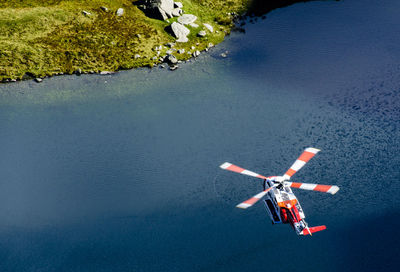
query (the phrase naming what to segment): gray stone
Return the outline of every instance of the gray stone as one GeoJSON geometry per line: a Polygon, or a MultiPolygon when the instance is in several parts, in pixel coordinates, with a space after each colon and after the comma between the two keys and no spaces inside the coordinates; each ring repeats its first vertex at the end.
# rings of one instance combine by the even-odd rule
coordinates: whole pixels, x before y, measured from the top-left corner
{"type": "Polygon", "coordinates": [[[183,14],[182,16],[178,18],[178,22],[184,25],[187,24],[194,23],[197,19],[198,18],[194,15],[190,14],[183,14]]]}
{"type": "Polygon", "coordinates": [[[104,6],[99,7],[101,8],[101,10],[105,11],[103,12],[108,12],[108,8],[104,6]]]}
{"type": "Polygon", "coordinates": [[[206,32],[203,30],[201,31],[197,34],[199,37],[205,37],[206,36],[206,32]]]}
{"type": "MultiPolygon", "coordinates": [[[[188,41],[187,35],[190,33],[190,30],[183,25],[179,23],[173,22],[171,25],[171,27],[173,34],[177,39],[176,41],[178,42],[182,42],[183,43],[188,41]]],[[[181,18],[180,16],[179,18],[181,18]]]]}
{"type": "Polygon", "coordinates": [[[135,54],[134,57],[136,59],[140,58],[141,56],[139,54],[135,54]]]}
{"type": "Polygon", "coordinates": [[[181,8],[183,8],[183,4],[180,2],[174,2],[174,6],[177,8],[183,9],[181,8]]]}
{"type": "Polygon", "coordinates": [[[145,0],[144,6],[141,9],[145,12],[147,16],[158,19],[165,20],[166,20],[173,17],[172,12],[174,8],[174,4],[173,0],[145,0]]]}
{"type": "Polygon", "coordinates": [[[82,72],[81,68],[78,68],[75,72],[76,75],[81,75],[82,73],[82,72]]]}
{"type": "Polygon", "coordinates": [[[195,48],[195,46],[191,46],[191,49],[194,50],[195,48]]]}
{"type": "Polygon", "coordinates": [[[213,28],[210,24],[204,23],[203,22],[204,27],[206,27],[211,33],[214,32],[213,28]]]}
{"type": "Polygon", "coordinates": [[[173,65],[169,67],[169,70],[173,71],[179,68],[179,66],[177,65],[173,65]]]}
{"type": "Polygon", "coordinates": [[[136,34],[135,36],[140,39],[141,37],[141,35],[140,34],[136,34]]]}
{"type": "Polygon", "coordinates": [[[173,52],[173,50],[169,49],[171,50],[167,50],[166,53],[167,54],[172,54],[173,52]]]}
{"type": "Polygon", "coordinates": [[[44,80],[41,78],[35,78],[35,81],[38,83],[42,82],[44,80]]]}
{"type": "Polygon", "coordinates": [[[165,44],[167,47],[171,48],[175,46],[175,43],[169,43],[165,44]]]}
{"type": "Polygon", "coordinates": [[[124,13],[124,9],[123,8],[119,8],[116,12],[117,17],[118,16],[122,16],[124,13]]]}
{"type": "Polygon", "coordinates": [[[170,63],[170,64],[174,64],[178,63],[178,59],[174,56],[172,55],[168,55],[166,59],[166,61],[170,63]]]}
{"type": "Polygon", "coordinates": [[[213,43],[209,43],[208,46],[209,48],[214,47],[214,44],[213,43]]]}
{"type": "Polygon", "coordinates": [[[89,16],[92,14],[90,12],[83,10],[82,12],[85,16],[89,16]]]}
{"type": "Polygon", "coordinates": [[[177,51],[179,54],[183,54],[185,51],[185,49],[180,49],[177,51]]]}
{"type": "Polygon", "coordinates": [[[102,71],[101,70],[100,75],[109,75],[115,73],[111,71],[102,71]]]}
{"type": "Polygon", "coordinates": [[[165,68],[165,65],[163,64],[160,65],[161,68],[165,68]]]}
{"type": "Polygon", "coordinates": [[[194,28],[198,28],[200,26],[198,24],[194,23],[190,23],[189,25],[194,28]]]}
{"type": "Polygon", "coordinates": [[[197,51],[193,52],[192,56],[193,54],[193,57],[198,57],[200,55],[200,51],[196,50],[197,51]]]}
{"type": "Polygon", "coordinates": [[[181,9],[177,8],[176,8],[172,10],[171,14],[176,17],[179,17],[181,14],[181,9]]]}

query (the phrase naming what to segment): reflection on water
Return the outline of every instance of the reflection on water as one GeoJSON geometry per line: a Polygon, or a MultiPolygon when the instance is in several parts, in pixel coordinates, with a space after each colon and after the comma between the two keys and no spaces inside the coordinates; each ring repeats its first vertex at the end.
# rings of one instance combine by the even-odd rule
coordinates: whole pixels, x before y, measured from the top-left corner
{"type": "Polygon", "coordinates": [[[122,72],[109,76],[96,75],[55,77],[40,84],[25,82],[0,86],[0,271],[232,271],[259,270],[261,264],[274,271],[290,270],[333,271],[353,269],[376,270],[380,261],[371,257],[361,258],[357,252],[373,255],[378,251],[366,249],[362,241],[369,241],[375,247],[388,249],[383,257],[387,271],[395,266],[398,253],[391,241],[397,236],[392,226],[381,230],[376,222],[399,223],[392,215],[399,207],[399,138],[399,53],[398,20],[399,3],[392,1],[370,1],[360,3],[354,1],[299,4],[270,13],[267,19],[246,26],[246,34],[234,33],[227,41],[174,72],[157,69],[142,69],[122,72]],[[310,238],[298,238],[288,226],[272,226],[260,204],[247,211],[235,210],[234,206],[263,188],[256,180],[220,171],[218,166],[226,160],[266,175],[283,174],[306,146],[314,146],[323,150],[295,176],[297,181],[339,185],[342,189],[334,196],[310,192],[296,191],[310,225],[327,224],[328,230],[310,238]],[[229,50],[228,59],[219,59],[219,53],[229,50]],[[379,241],[370,237],[370,233],[379,233],[379,241]],[[291,262],[283,261],[283,256],[290,256],[291,262]],[[265,258],[276,261],[265,264],[265,258]]]}

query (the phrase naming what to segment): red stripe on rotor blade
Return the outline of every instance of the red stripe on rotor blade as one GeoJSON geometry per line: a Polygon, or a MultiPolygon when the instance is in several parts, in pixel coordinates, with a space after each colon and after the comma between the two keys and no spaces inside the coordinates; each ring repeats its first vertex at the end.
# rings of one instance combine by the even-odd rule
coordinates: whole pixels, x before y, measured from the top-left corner
{"type": "Polygon", "coordinates": [[[326,192],[333,186],[329,185],[318,185],[313,189],[316,191],[326,192]]]}
{"type": "Polygon", "coordinates": [[[301,183],[296,183],[294,182],[289,186],[295,188],[301,188],[299,187],[303,184],[301,183]]]}
{"type": "Polygon", "coordinates": [[[293,175],[297,172],[296,171],[292,169],[289,169],[285,174],[291,177],[293,175]]]}
{"type": "Polygon", "coordinates": [[[258,201],[260,199],[258,198],[252,198],[250,199],[249,199],[243,202],[244,203],[251,205],[252,205],[258,201]]]}
{"type": "Polygon", "coordinates": [[[246,169],[244,169],[242,168],[232,164],[233,165],[231,165],[225,169],[232,171],[240,173],[246,169]]]}
{"type": "Polygon", "coordinates": [[[299,160],[303,161],[307,163],[315,154],[307,151],[304,151],[298,159],[299,160]]]}

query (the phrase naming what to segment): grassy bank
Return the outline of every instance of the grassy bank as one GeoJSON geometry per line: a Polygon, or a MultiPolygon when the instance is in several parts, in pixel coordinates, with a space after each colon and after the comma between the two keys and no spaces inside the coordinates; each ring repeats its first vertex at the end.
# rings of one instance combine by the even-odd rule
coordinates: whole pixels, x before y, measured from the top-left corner
{"type": "MultiPolygon", "coordinates": [[[[149,18],[131,1],[125,0],[0,0],[0,80],[21,79],[32,77],[42,77],[62,73],[72,74],[76,71],[89,72],[112,71],[144,66],[150,66],[161,61],[153,48],[176,40],[164,30],[177,18],[171,19],[167,22],[149,18]],[[124,16],[116,16],[115,12],[119,8],[124,8],[124,16]],[[109,11],[102,11],[101,6],[107,7],[109,11]],[[90,15],[84,15],[82,11],[88,11],[90,15]]],[[[176,44],[175,49],[185,48],[185,54],[175,54],[178,59],[187,59],[192,56],[187,51],[193,51],[192,46],[201,51],[205,49],[209,43],[217,44],[223,40],[225,35],[230,31],[232,24],[232,16],[227,14],[234,12],[240,14],[256,6],[259,1],[243,0],[181,0],[184,6],[184,12],[196,15],[199,19],[195,22],[201,27],[195,28],[190,28],[189,43],[176,44]],[[216,31],[203,38],[195,36],[202,29],[202,23],[210,23],[216,31]]],[[[168,49],[164,45],[160,55],[164,55],[168,49]]]]}

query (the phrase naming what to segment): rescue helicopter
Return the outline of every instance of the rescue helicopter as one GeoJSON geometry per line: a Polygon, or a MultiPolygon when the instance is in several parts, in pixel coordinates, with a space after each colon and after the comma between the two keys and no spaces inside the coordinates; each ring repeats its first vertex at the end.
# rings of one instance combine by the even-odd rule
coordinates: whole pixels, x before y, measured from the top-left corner
{"type": "Polygon", "coordinates": [[[312,227],[309,227],[305,220],[305,215],[298,200],[291,189],[294,188],[329,193],[333,195],[340,189],[335,185],[325,185],[305,183],[289,182],[290,178],[298,171],[312,158],[321,150],[310,147],[305,149],[301,155],[287,171],[283,176],[271,176],[267,177],[245,169],[227,162],[223,163],[219,168],[246,175],[264,180],[263,185],[264,190],[247,200],[237,205],[236,208],[246,209],[252,206],[257,202],[265,197],[263,201],[266,209],[270,217],[273,224],[290,224],[295,231],[297,235],[311,235],[316,232],[327,229],[325,225],[312,227]]]}

